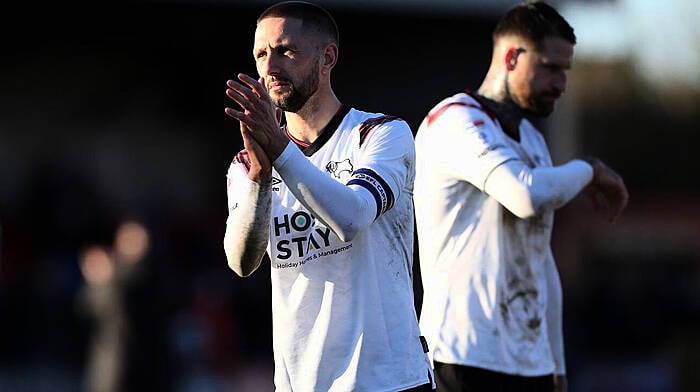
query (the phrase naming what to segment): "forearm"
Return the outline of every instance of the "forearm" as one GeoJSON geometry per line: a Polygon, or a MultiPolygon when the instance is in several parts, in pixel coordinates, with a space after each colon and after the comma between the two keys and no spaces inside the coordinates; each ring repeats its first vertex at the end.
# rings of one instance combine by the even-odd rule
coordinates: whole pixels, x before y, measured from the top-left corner
{"type": "Polygon", "coordinates": [[[239,176],[230,186],[235,188],[228,193],[229,201],[229,214],[226,224],[226,229],[224,237],[224,248],[229,267],[242,277],[248,276],[259,267],[267,247],[269,239],[269,225],[271,214],[271,189],[269,184],[259,184],[239,176]]]}
{"type": "Polygon", "coordinates": [[[280,156],[273,164],[277,171],[284,180],[287,187],[302,204],[318,219],[333,231],[342,241],[349,241],[360,231],[369,226],[375,219],[377,210],[373,196],[364,188],[352,185],[348,186],[333,179],[321,171],[305,158],[295,145],[290,143],[280,156]]]}
{"type": "Polygon", "coordinates": [[[573,160],[563,165],[554,167],[538,168],[531,169],[520,160],[511,160],[497,167],[489,174],[484,187],[485,191],[516,216],[525,219],[549,210],[556,210],[574,198],[592,179],[593,171],[590,165],[581,160],[573,160]]]}

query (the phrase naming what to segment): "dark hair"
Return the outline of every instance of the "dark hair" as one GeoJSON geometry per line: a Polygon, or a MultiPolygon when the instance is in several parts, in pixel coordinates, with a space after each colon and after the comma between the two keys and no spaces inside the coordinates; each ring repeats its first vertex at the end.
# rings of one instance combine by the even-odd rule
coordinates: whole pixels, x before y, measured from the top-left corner
{"type": "Polygon", "coordinates": [[[339,33],[337,25],[334,19],[328,11],[317,5],[303,1],[284,1],[271,6],[261,13],[257,20],[258,25],[263,19],[274,17],[280,17],[301,19],[303,28],[313,28],[318,33],[326,37],[331,43],[339,44],[339,33]]]}
{"type": "Polygon", "coordinates": [[[548,37],[557,37],[565,39],[572,44],[576,44],[576,37],[573,29],[565,19],[551,6],[541,1],[536,1],[532,2],[526,2],[512,8],[500,19],[493,33],[494,42],[500,37],[510,35],[514,35],[522,37],[531,41],[536,47],[540,47],[544,39],[548,37]]]}

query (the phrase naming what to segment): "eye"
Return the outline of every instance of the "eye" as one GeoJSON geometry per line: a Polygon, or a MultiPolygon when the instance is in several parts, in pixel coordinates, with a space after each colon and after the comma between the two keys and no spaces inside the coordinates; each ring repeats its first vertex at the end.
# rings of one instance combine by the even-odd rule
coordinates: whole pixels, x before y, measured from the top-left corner
{"type": "Polygon", "coordinates": [[[277,48],[276,52],[280,55],[287,57],[293,56],[295,53],[295,51],[289,47],[281,46],[277,48]]]}
{"type": "Polygon", "coordinates": [[[261,52],[258,52],[255,56],[256,59],[260,59],[265,57],[268,54],[264,51],[259,51],[261,52]]]}

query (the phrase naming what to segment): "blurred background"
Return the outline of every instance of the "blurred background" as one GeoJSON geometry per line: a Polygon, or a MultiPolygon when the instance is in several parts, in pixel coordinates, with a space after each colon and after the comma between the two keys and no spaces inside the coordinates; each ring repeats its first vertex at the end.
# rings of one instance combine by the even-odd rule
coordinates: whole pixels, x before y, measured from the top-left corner
{"type": "MultiPolygon", "coordinates": [[[[225,116],[225,81],[240,71],[255,75],[251,49],[255,18],[271,1],[169,0],[5,5],[0,26],[0,310],[0,391],[106,391],[115,378],[123,378],[128,391],[272,391],[272,367],[269,269],[263,267],[248,279],[237,278],[227,267],[222,244],[226,216],[225,173],[235,153],[242,149],[237,124],[225,116]]],[[[579,39],[567,92],[552,116],[541,123],[556,164],[581,155],[596,155],[621,172],[632,195],[626,214],[612,226],[596,217],[585,200],[575,200],[557,214],[553,246],[564,288],[566,353],[571,391],[700,391],[700,166],[694,158],[700,141],[700,4],[695,0],[572,0],[551,2],[569,19],[579,39]]],[[[334,89],[344,103],[366,110],[400,115],[416,130],[427,110],[447,95],[479,86],[490,62],[490,33],[498,17],[516,1],[476,0],[318,0],[335,15],[341,31],[340,60],[333,74],[334,89]]],[[[416,304],[423,298],[416,268],[416,304]]]]}

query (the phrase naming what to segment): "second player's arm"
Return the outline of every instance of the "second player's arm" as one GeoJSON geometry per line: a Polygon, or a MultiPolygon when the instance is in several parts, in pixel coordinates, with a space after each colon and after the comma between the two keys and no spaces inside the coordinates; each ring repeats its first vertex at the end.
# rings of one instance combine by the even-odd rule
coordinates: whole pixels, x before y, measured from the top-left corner
{"type": "Polygon", "coordinates": [[[567,203],[582,191],[591,181],[593,177],[593,169],[589,164],[581,160],[573,160],[560,166],[536,168],[530,168],[521,160],[515,159],[503,163],[494,169],[487,177],[484,188],[486,192],[511,212],[521,218],[526,219],[548,210],[555,210],[567,203]]]}
{"type": "MultiPolygon", "coordinates": [[[[525,220],[548,210],[555,210],[568,202],[586,187],[593,177],[593,168],[583,160],[573,160],[563,165],[552,167],[540,167],[530,168],[504,138],[503,133],[496,128],[496,122],[487,116],[484,112],[457,106],[446,110],[435,124],[450,142],[440,144],[441,153],[430,158],[443,162],[443,166],[457,177],[472,184],[492,197],[513,214],[525,220]]],[[[437,137],[433,143],[441,143],[437,137]]]]}

